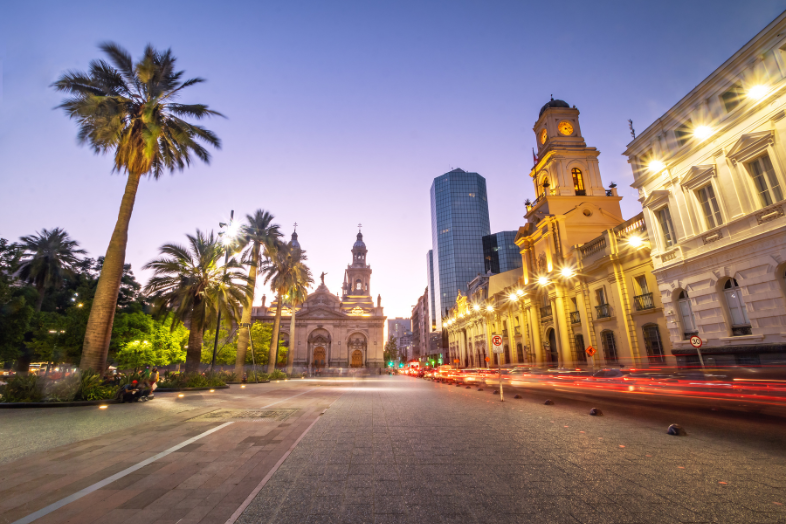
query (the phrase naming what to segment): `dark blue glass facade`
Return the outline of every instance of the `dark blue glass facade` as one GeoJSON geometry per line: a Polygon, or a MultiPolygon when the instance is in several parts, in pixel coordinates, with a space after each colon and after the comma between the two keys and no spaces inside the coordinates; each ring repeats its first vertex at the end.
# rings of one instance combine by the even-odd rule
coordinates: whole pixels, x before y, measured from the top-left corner
{"type": "Polygon", "coordinates": [[[434,294],[436,329],[441,330],[441,318],[445,316],[445,311],[454,305],[458,290],[465,294],[468,283],[480,273],[485,273],[482,237],[490,234],[490,230],[486,183],[485,179],[478,174],[456,169],[434,179],[431,189],[432,246],[434,265],[434,281],[436,290],[434,294]]]}
{"type": "Polygon", "coordinates": [[[434,276],[434,265],[433,250],[429,250],[427,254],[427,270],[428,292],[430,320],[431,324],[429,327],[429,332],[435,329],[435,320],[436,305],[435,298],[436,290],[434,276]]]}
{"type": "Polygon", "coordinates": [[[504,231],[489,235],[483,237],[484,263],[485,273],[490,273],[496,274],[505,272],[522,266],[522,258],[518,247],[514,241],[518,231],[504,231]]]}

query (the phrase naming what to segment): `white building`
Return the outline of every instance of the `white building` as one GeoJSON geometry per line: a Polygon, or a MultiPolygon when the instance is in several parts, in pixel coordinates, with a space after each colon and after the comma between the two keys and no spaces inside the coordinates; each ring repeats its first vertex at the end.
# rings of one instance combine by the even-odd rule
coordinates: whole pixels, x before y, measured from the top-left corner
{"type": "Polygon", "coordinates": [[[630,143],[624,154],[629,158],[650,236],[654,271],[662,298],[674,354],[681,363],[699,363],[699,356],[687,340],[695,333],[704,341],[701,351],[706,364],[762,364],[786,361],[786,201],[786,146],[786,12],[769,25],[630,143]]]}

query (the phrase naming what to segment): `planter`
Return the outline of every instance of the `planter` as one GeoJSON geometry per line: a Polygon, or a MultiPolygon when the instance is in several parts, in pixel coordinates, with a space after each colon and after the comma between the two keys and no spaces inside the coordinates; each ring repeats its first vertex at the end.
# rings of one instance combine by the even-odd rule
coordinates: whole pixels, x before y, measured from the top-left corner
{"type": "Polygon", "coordinates": [[[113,404],[119,403],[119,401],[115,399],[108,399],[106,400],[84,401],[60,402],[0,402],[0,409],[33,408],[45,408],[68,407],[93,406],[113,404]]]}
{"type": "Polygon", "coordinates": [[[174,388],[157,388],[154,393],[165,392],[170,392],[193,391],[207,391],[213,389],[229,389],[230,385],[223,385],[225,386],[207,387],[196,387],[174,388]]]}
{"type": "Polygon", "coordinates": [[[239,382],[229,382],[226,384],[235,385],[242,385],[261,384],[268,383],[271,381],[269,380],[263,380],[265,381],[253,382],[255,381],[250,381],[245,383],[239,382]]]}

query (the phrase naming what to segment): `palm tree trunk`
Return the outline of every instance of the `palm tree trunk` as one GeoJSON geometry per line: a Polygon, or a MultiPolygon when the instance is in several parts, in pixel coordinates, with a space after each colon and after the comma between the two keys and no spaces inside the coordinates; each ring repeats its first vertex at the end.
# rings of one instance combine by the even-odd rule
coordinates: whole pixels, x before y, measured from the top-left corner
{"type": "Polygon", "coordinates": [[[43,302],[45,295],[45,290],[43,285],[38,285],[40,286],[36,286],[38,293],[38,298],[36,304],[36,312],[40,312],[42,307],[43,302]]]}
{"type": "Polygon", "coordinates": [[[257,274],[257,269],[260,246],[255,244],[252,254],[251,265],[249,269],[249,277],[251,289],[251,294],[248,298],[241,317],[241,325],[238,339],[235,372],[239,381],[243,378],[244,368],[247,351],[249,344],[249,329],[244,326],[251,323],[252,307],[254,299],[257,274]]]}
{"type": "Polygon", "coordinates": [[[293,372],[294,361],[295,339],[295,326],[296,322],[295,313],[295,306],[294,301],[291,305],[291,316],[289,336],[289,346],[287,354],[287,366],[286,371],[290,376],[293,372]]]}
{"type": "Polygon", "coordinates": [[[198,373],[201,360],[202,348],[204,332],[204,326],[198,326],[194,320],[194,314],[192,311],[191,319],[189,326],[189,336],[186,357],[185,374],[198,373]]]}
{"type": "Polygon", "coordinates": [[[80,364],[80,369],[84,370],[91,369],[103,374],[106,363],[119,291],[124,267],[129,225],[141,174],[129,173],[125,190],[121,203],[118,218],[107,251],[88,320],[80,364]]]}
{"type": "Polygon", "coordinates": [[[275,369],[276,363],[278,356],[278,344],[280,332],[282,301],[281,292],[278,293],[277,302],[276,315],[271,340],[271,344],[269,352],[268,374],[272,373],[275,369]]]}

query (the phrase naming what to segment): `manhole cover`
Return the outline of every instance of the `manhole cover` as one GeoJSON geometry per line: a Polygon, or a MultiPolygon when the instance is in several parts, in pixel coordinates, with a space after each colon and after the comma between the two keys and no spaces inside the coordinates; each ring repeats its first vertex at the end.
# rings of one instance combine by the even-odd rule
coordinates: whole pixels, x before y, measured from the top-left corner
{"type": "Polygon", "coordinates": [[[283,421],[299,410],[299,409],[256,410],[246,410],[220,409],[189,419],[189,421],[204,421],[227,420],[262,421],[268,420],[283,421]]]}

